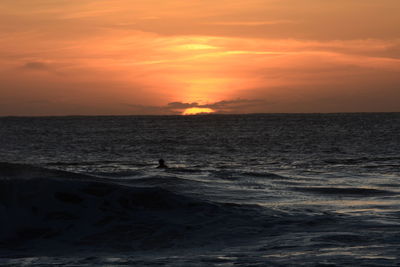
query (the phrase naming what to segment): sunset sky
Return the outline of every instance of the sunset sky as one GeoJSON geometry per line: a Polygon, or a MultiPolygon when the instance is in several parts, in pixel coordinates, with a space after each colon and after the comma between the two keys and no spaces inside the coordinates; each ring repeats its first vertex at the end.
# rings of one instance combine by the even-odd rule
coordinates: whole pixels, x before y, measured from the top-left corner
{"type": "Polygon", "coordinates": [[[373,112],[400,111],[400,0],[203,0],[18,0],[0,0],[0,116],[15,115],[119,115],[138,114],[180,114],[191,108],[211,110],[220,113],[344,112],[373,112]]]}

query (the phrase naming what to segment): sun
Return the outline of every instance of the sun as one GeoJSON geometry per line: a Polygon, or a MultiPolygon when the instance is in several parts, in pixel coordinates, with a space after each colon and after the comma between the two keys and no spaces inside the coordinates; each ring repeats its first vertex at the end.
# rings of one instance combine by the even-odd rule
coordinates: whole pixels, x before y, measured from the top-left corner
{"type": "Polygon", "coordinates": [[[187,109],[183,111],[182,115],[190,115],[207,114],[213,113],[216,111],[210,108],[205,108],[193,107],[191,108],[187,108],[187,109]]]}

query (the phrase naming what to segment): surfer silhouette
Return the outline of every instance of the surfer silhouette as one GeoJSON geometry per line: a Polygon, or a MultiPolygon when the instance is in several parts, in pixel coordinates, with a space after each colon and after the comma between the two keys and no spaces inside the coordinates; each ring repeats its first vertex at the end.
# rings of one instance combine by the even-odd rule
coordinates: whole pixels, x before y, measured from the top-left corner
{"type": "Polygon", "coordinates": [[[159,159],[159,166],[156,168],[169,168],[167,167],[169,166],[165,165],[165,161],[163,159],[159,159]]]}

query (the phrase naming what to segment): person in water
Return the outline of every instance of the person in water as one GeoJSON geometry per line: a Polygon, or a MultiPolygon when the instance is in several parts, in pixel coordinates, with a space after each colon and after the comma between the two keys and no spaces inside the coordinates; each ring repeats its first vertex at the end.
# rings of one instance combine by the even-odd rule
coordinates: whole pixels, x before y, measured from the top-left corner
{"type": "Polygon", "coordinates": [[[165,165],[165,161],[163,159],[159,159],[159,166],[156,168],[169,168],[167,167],[169,166],[165,165]]]}

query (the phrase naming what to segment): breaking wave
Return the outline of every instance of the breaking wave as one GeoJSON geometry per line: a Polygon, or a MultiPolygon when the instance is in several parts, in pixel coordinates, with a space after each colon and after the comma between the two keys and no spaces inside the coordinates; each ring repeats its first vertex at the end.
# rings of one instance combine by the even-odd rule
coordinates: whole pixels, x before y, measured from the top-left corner
{"type": "Polygon", "coordinates": [[[0,163],[0,215],[2,219],[0,230],[0,247],[5,248],[23,248],[50,249],[82,248],[86,247],[100,249],[158,249],[176,247],[198,246],[213,243],[229,243],[255,236],[262,232],[267,233],[279,225],[283,216],[286,223],[290,220],[284,214],[273,210],[268,211],[256,206],[213,202],[166,190],[154,184],[161,178],[149,179],[151,186],[136,187],[129,184],[122,184],[115,181],[78,174],[21,164],[0,163]]]}

